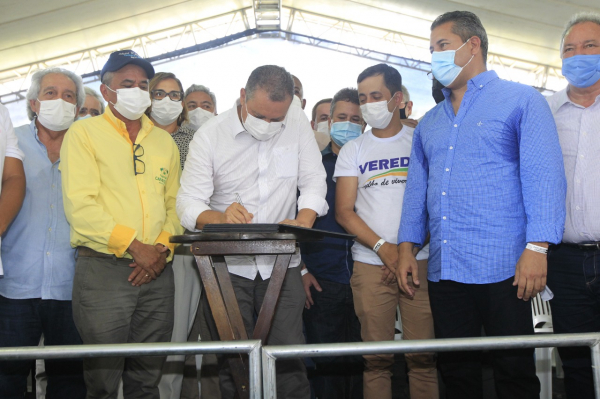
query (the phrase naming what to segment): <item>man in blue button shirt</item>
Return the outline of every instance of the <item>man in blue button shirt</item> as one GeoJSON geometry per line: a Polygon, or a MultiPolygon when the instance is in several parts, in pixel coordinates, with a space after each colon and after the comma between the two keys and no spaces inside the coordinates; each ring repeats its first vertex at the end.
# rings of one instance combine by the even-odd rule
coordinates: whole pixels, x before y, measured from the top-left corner
{"type": "MultiPolygon", "coordinates": [[[[533,333],[531,306],[527,301],[545,288],[547,263],[546,254],[548,243],[560,243],[565,217],[565,175],[556,127],[547,103],[534,88],[499,79],[495,71],[486,71],[487,37],[479,18],[470,12],[454,11],[438,17],[431,26],[432,71],[435,77],[444,87],[445,100],[428,112],[415,131],[399,232],[399,260],[396,272],[401,289],[411,296],[416,291],[406,283],[410,272],[416,284],[419,279],[417,265],[411,249],[423,245],[428,232],[431,236],[428,276],[430,300],[437,338],[478,337],[483,327],[488,336],[524,335],[533,333]]],[[[493,352],[493,362],[496,391],[500,398],[538,398],[540,386],[536,374],[532,349],[493,352]]],[[[449,398],[482,398],[480,354],[476,352],[440,353],[438,360],[449,398]]]]}
{"type": "MultiPolygon", "coordinates": [[[[352,273],[353,263],[351,250],[352,241],[335,238],[326,238],[321,241],[301,244],[301,256],[307,268],[302,270],[303,280],[307,298],[303,317],[308,343],[322,343],[361,342],[360,324],[355,313],[350,278],[352,273]]],[[[312,381],[315,394],[317,398],[362,398],[362,357],[357,359],[345,357],[331,358],[314,358],[316,365],[316,374],[312,381]]],[[[347,233],[335,219],[335,202],[336,184],[333,178],[336,162],[343,143],[332,140],[327,146],[327,150],[322,159],[327,175],[327,189],[326,200],[329,206],[328,214],[316,219],[313,228],[337,232],[347,233]]],[[[359,104],[358,90],[347,88],[339,91],[331,100],[329,124],[348,122],[364,126],[359,104]]]]}
{"type": "MultiPolygon", "coordinates": [[[[85,94],[81,78],[70,71],[59,68],[51,68],[34,73],[27,95],[27,110],[32,123],[15,129],[21,149],[25,155],[24,166],[26,181],[26,194],[20,211],[8,229],[2,243],[2,263],[4,267],[4,278],[0,279],[0,347],[23,346],[37,346],[43,333],[46,345],[69,345],[82,344],[73,320],[71,297],[75,264],[75,251],[70,244],[70,229],[64,213],[59,166],[60,162],[59,153],[65,133],[75,118],[85,99],[85,94]]],[[[46,395],[47,399],[84,398],[86,394],[81,360],[47,360],[45,364],[48,381],[46,395]]],[[[0,392],[3,399],[23,398],[26,388],[26,380],[32,365],[26,361],[0,362],[0,392]]]]}

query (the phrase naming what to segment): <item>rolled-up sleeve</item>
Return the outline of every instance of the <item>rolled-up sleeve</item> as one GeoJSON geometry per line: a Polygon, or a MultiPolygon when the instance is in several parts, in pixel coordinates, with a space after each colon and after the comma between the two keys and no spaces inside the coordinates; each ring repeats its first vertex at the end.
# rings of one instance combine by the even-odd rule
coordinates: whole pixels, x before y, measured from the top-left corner
{"type": "Polygon", "coordinates": [[[191,231],[199,231],[196,227],[196,221],[199,215],[203,212],[211,209],[209,203],[214,190],[213,175],[213,152],[211,149],[209,141],[204,134],[198,132],[190,143],[187,157],[185,167],[181,176],[181,185],[177,194],[176,209],[182,226],[191,231]]]}
{"type": "Polygon", "coordinates": [[[427,221],[428,217],[427,206],[427,187],[429,171],[428,163],[423,150],[420,125],[418,125],[414,133],[406,186],[402,207],[402,212],[398,235],[398,243],[405,242],[411,242],[420,246],[424,243],[427,233],[427,221]]]}
{"type": "Polygon", "coordinates": [[[524,106],[519,128],[520,176],[525,210],[527,217],[526,238],[527,242],[547,242],[556,244],[561,241],[564,228],[566,213],[565,207],[566,191],[566,180],[562,153],[555,122],[547,102],[542,95],[534,91],[524,106]]]}
{"type": "Polygon", "coordinates": [[[315,139],[314,134],[306,117],[299,119],[299,130],[300,138],[299,143],[298,188],[300,192],[298,199],[298,210],[305,209],[310,209],[316,212],[318,216],[324,216],[327,212],[329,208],[325,198],[327,193],[326,172],[322,163],[322,157],[315,139]]]}

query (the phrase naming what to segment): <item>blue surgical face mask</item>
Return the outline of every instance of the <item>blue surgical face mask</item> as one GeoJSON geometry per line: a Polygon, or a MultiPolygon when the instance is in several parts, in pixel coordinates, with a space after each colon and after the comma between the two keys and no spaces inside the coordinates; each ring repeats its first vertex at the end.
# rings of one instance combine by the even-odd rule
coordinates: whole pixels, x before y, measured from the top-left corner
{"type": "Polygon", "coordinates": [[[330,130],[330,134],[332,139],[337,145],[341,147],[349,141],[353,140],[359,137],[362,133],[362,126],[348,121],[343,122],[337,122],[332,124],[330,130]]]}
{"type": "Polygon", "coordinates": [[[434,76],[442,85],[446,87],[452,84],[464,68],[470,63],[474,56],[462,67],[455,64],[455,56],[456,52],[469,42],[470,38],[456,50],[450,50],[433,52],[431,64],[432,72],[434,76]]]}
{"type": "Polygon", "coordinates": [[[574,86],[580,88],[586,88],[593,85],[600,80],[600,54],[586,55],[582,54],[563,59],[562,73],[569,83],[574,86]]]}

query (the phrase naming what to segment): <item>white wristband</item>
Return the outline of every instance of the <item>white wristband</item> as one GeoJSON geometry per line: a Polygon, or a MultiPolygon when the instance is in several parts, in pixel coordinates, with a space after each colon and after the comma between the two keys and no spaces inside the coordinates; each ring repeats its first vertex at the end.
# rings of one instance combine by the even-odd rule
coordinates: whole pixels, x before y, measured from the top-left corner
{"type": "Polygon", "coordinates": [[[547,248],[536,245],[529,243],[527,243],[526,248],[532,251],[544,254],[547,254],[548,250],[547,248]]]}
{"type": "Polygon", "coordinates": [[[387,242],[383,239],[380,239],[375,245],[373,248],[373,250],[376,254],[378,251],[378,250],[387,242]]]}
{"type": "Polygon", "coordinates": [[[303,276],[307,274],[308,273],[309,273],[308,269],[306,267],[305,269],[301,269],[301,276],[303,276]]]}

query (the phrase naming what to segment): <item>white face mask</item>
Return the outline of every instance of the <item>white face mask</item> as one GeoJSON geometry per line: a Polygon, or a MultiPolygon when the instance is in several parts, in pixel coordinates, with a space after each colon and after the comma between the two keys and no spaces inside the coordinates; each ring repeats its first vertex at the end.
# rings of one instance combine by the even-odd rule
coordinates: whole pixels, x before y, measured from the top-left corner
{"type": "Polygon", "coordinates": [[[392,112],[388,111],[388,106],[389,102],[393,100],[396,93],[395,92],[391,99],[387,103],[385,100],[373,103],[367,103],[360,106],[363,118],[367,124],[374,128],[378,129],[382,129],[386,128],[389,124],[396,109],[396,106],[392,112]]]}
{"type": "Polygon", "coordinates": [[[107,86],[106,87],[110,90],[117,93],[117,104],[111,102],[117,111],[124,117],[130,120],[138,120],[143,115],[147,108],[151,105],[151,101],[149,93],[140,89],[139,87],[129,88],[125,88],[114,90],[107,86]]]}
{"type": "Polygon", "coordinates": [[[242,123],[246,131],[250,134],[256,139],[260,141],[264,141],[268,140],[277,134],[281,131],[283,126],[283,122],[267,122],[263,120],[257,118],[249,114],[246,103],[246,111],[247,115],[246,120],[242,123]]]}
{"type": "Polygon", "coordinates": [[[46,101],[37,100],[40,104],[40,110],[37,116],[40,123],[46,128],[53,131],[62,131],[68,129],[75,119],[75,105],[67,102],[61,99],[57,99],[53,100],[44,100],[46,101]]]}
{"type": "Polygon", "coordinates": [[[302,108],[302,102],[298,96],[296,95],[294,95],[293,98],[291,105],[294,105],[300,108],[302,108]]]}
{"type": "Polygon", "coordinates": [[[189,124],[197,129],[199,129],[202,125],[215,116],[214,113],[198,107],[193,110],[188,112],[189,124]]]}
{"type": "Polygon", "coordinates": [[[183,109],[183,104],[179,101],[173,101],[167,96],[161,100],[152,100],[152,104],[151,117],[155,120],[157,124],[164,126],[169,125],[177,120],[183,109]]]}
{"type": "Polygon", "coordinates": [[[316,131],[322,133],[329,133],[329,122],[327,121],[321,121],[323,122],[319,122],[317,125],[316,131]]]}

